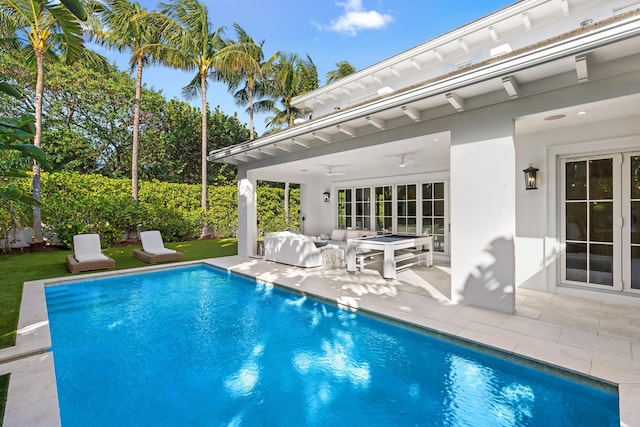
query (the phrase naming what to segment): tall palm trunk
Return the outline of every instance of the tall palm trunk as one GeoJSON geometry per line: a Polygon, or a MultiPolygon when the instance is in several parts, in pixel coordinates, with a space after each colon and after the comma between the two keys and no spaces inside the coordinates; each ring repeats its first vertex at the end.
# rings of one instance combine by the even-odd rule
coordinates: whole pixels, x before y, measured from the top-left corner
{"type": "Polygon", "coordinates": [[[249,112],[250,140],[251,141],[255,138],[254,133],[254,118],[253,95],[253,84],[250,82],[248,82],[248,99],[249,109],[248,107],[249,112]]]}
{"type": "Polygon", "coordinates": [[[201,73],[201,88],[202,110],[202,121],[201,160],[201,166],[202,170],[201,175],[201,208],[205,217],[203,223],[203,227],[200,238],[205,238],[211,235],[211,233],[206,220],[207,206],[207,113],[206,90],[206,74],[201,73]]]}
{"type": "Polygon", "coordinates": [[[139,125],[140,121],[141,99],[142,70],[143,68],[143,57],[138,57],[137,62],[136,87],[134,105],[133,129],[132,152],[131,179],[132,177],[132,198],[134,203],[135,211],[134,215],[137,215],[138,199],[138,162],[139,140],[139,125]]]}
{"type": "MultiPolygon", "coordinates": [[[[42,141],[42,109],[44,82],[44,51],[36,51],[37,78],[36,83],[35,106],[35,130],[34,145],[41,149],[42,141]]],[[[40,206],[33,206],[33,225],[34,235],[33,239],[34,243],[38,243],[43,242],[42,222],[40,206]]],[[[40,202],[41,198],[40,165],[35,161],[32,168],[33,176],[32,186],[34,199],[40,202]]]]}
{"type": "Polygon", "coordinates": [[[289,207],[289,186],[290,186],[289,182],[285,182],[284,195],[284,208],[285,222],[287,229],[290,229],[289,207]]]}

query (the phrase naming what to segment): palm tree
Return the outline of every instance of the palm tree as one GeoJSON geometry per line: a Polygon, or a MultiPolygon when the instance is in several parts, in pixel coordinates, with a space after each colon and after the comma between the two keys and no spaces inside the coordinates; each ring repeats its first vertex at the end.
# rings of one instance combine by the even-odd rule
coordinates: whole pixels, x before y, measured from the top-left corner
{"type": "MultiPolygon", "coordinates": [[[[87,13],[82,3],[77,0],[64,0],[62,4],[56,1],[40,0],[0,0],[0,35],[5,38],[5,43],[21,50],[29,64],[35,61],[36,69],[35,112],[35,122],[34,145],[39,149],[42,145],[42,100],[44,88],[45,68],[45,56],[60,57],[70,64],[80,56],[84,48],[82,36],[83,32],[81,20],[87,20],[87,13]]],[[[40,205],[34,205],[33,214],[34,242],[43,242],[40,205]]],[[[32,169],[33,175],[33,196],[39,203],[41,199],[40,192],[40,165],[35,161],[32,169]]]]}
{"type": "Polygon", "coordinates": [[[303,116],[304,112],[299,110],[292,106],[292,99],[301,94],[316,89],[318,85],[317,69],[311,58],[307,55],[306,59],[301,59],[297,54],[279,54],[277,63],[274,64],[270,79],[271,87],[269,91],[270,95],[276,100],[282,104],[283,108],[280,113],[272,121],[276,123],[283,121],[290,127],[294,125],[294,119],[303,116]]]}
{"type": "Polygon", "coordinates": [[[138,202],[138,154],[141,105],[141,93],[143,68],[156,61],[152,51],[144,48],[150,45],[156,45],[160,40],[161,27],[155,25],[157,21],[149,18],[149,12],[136,1],[122,0],[106,0],[104,9],[101,14],[108,30],[96,34],[98,42],[104,45],[115,48],[121,52],[127,51],[130,55],[130,62],[131,68],[136,70],[133,126],[131,167],[132,189],[132,198],[137,208],[138,202]]]}
{"type": "Polygon", "coordinates": [[[238,39],[235,43],[230,43],[219,51],[216,57],[216,65],[218,78],[228,83],[229,90],[234,94],[234,98],[237,105],[248,105],[250,140],[254,140],[254,98],[263,94],[258,84],[263,77],[270,69],[278,54],[274,54],[270,59],[264,62],[263,41],[256,43],[237,22],[234,26],[238,39]]]}
{"type": "Polygon", "coordinates": [[[340,79],[356,72],[355,67],[347,61],[341,61],[336,64],[336,69],[328,72],[326,75],[326,82],[327,84],[331,83],[340,79]]]}
{"type": "MultiPolygon", "coordinates": [[[[168,65],[197,73],[188,85],[184,87],[182,93],[188,98],[193,98],[200,92],[202,121],[201,130],[201,164],[202,172],[201,207],[205,215],[207,210],[207,100],[206,96],[207,84],[207,79],[214,70],[217,52],[226,45],[222,37],[222,28],[213,29],[206,6],[197,0],[174,0],[169,3],[161,4],[163,14],[177,24],[179,28],[168,26],[166,31],[170,33],[167,43],[164,47],[166,54],[163,61],[168,65]]],[[[203,226],[201,238],[212,235],[205,219],[203,226]]]]}

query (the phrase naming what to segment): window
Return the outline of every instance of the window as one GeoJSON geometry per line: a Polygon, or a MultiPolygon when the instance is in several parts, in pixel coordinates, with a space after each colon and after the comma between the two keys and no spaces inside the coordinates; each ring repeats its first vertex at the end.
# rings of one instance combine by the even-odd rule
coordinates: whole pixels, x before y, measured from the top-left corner
{"type": "Polygon", "coordinates": [[[396,227],[397,233],[407,235],[416,235],[417,229],[417,188],[416,184],[410,184],[406,185],[397,185],[396,189],[397,221],[397,225],[396,227]]]}
{"type": "Polygon", "coordinates": [[[338,200],[337,204],[338,214],[337,221],[338,219],[338,227],[343,229],[352,227],[352,189],[342,189],[338,191],[338,200]]]}
{"type": "Polygon", "coordinates": [[[422,235],[432,235],[434,238],[434,251],[445,252],[445,189],[444,182],[437,182],[422,184],[422,235]]]}
{"type": "Polygon", "coordinates": [[[375,187],[375,211],[376,231],[380,231],[384,233],[389,233],[392,231],[393,223],[393,213],[392,209],[393,205],[392,196],[392,186],[382,186],[378,187],[375,187]]]}
{"type": "Polygon", "coordinates": [[[371,190],[370,186],[365,188],[356,188],[355,191],[356,196],[355,201],[355,225],[357,229],[364,229],[368,230],[371,229],[371,190]]]}

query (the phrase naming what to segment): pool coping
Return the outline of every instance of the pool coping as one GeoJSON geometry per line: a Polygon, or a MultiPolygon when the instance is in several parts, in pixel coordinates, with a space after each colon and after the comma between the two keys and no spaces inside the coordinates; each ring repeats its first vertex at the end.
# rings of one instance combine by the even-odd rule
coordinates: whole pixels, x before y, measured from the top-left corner
{"type": "MultiPolygon", "coordinates": [[[[629,427],[640,424],[640,382],[627,382],[613,374],[596,376],[575,366],[570,366],[543,354],[525,354],[481,334],[472,337],[441,321],[431,321],[399,312],[394,313],[382,307],[370,307],[347,297],[336,297],[320,288],[303,288],[297,276],[280,275],[275,278],[258,273],[249,273],[243,266],[243,262],[255,262],[255,259],[232,256],[218,258],[158,265],[129,269],[40,280],[25,282],[20,312],[15,346],[0,350],[0,375],[10,372],[11,376],[4,420],[4,427],[28,425],[33,426],[60,426],[60,418],[54,366],[54,354],[50,352],[51,340],[44,287],[58,284],[98,279],[117,275],[143,273],[188,266],[207,265],[307,296],[344,308],[418,328],[425,329],[500,352],[560,369],[587,378],[617,386],[619,398],[620,426],[629,427]]],[[[477,310],[473,307],[463,306],[467,309],[477,310]]],[[[476,309],[483,312],[488,310],[476,309]]]]}

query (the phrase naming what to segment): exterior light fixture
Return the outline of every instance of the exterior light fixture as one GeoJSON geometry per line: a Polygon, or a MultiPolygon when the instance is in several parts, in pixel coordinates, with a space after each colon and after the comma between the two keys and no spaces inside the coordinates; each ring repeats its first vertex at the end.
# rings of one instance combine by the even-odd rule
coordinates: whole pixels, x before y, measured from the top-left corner
{"type": "Polygon", "coordinates": [[[532,164],[529,164],[529,167],[523,170],[525,179],[525,188],[526,190],[530,190],[537,189],[537,173],[539,169],[532,166],[532,164]]]}
{"type": "Polygon", "coordinates": [[[323,200],[325,203],[330,202],[330,193],[327,191],[326,190],[323,194],[323,200]]]}

